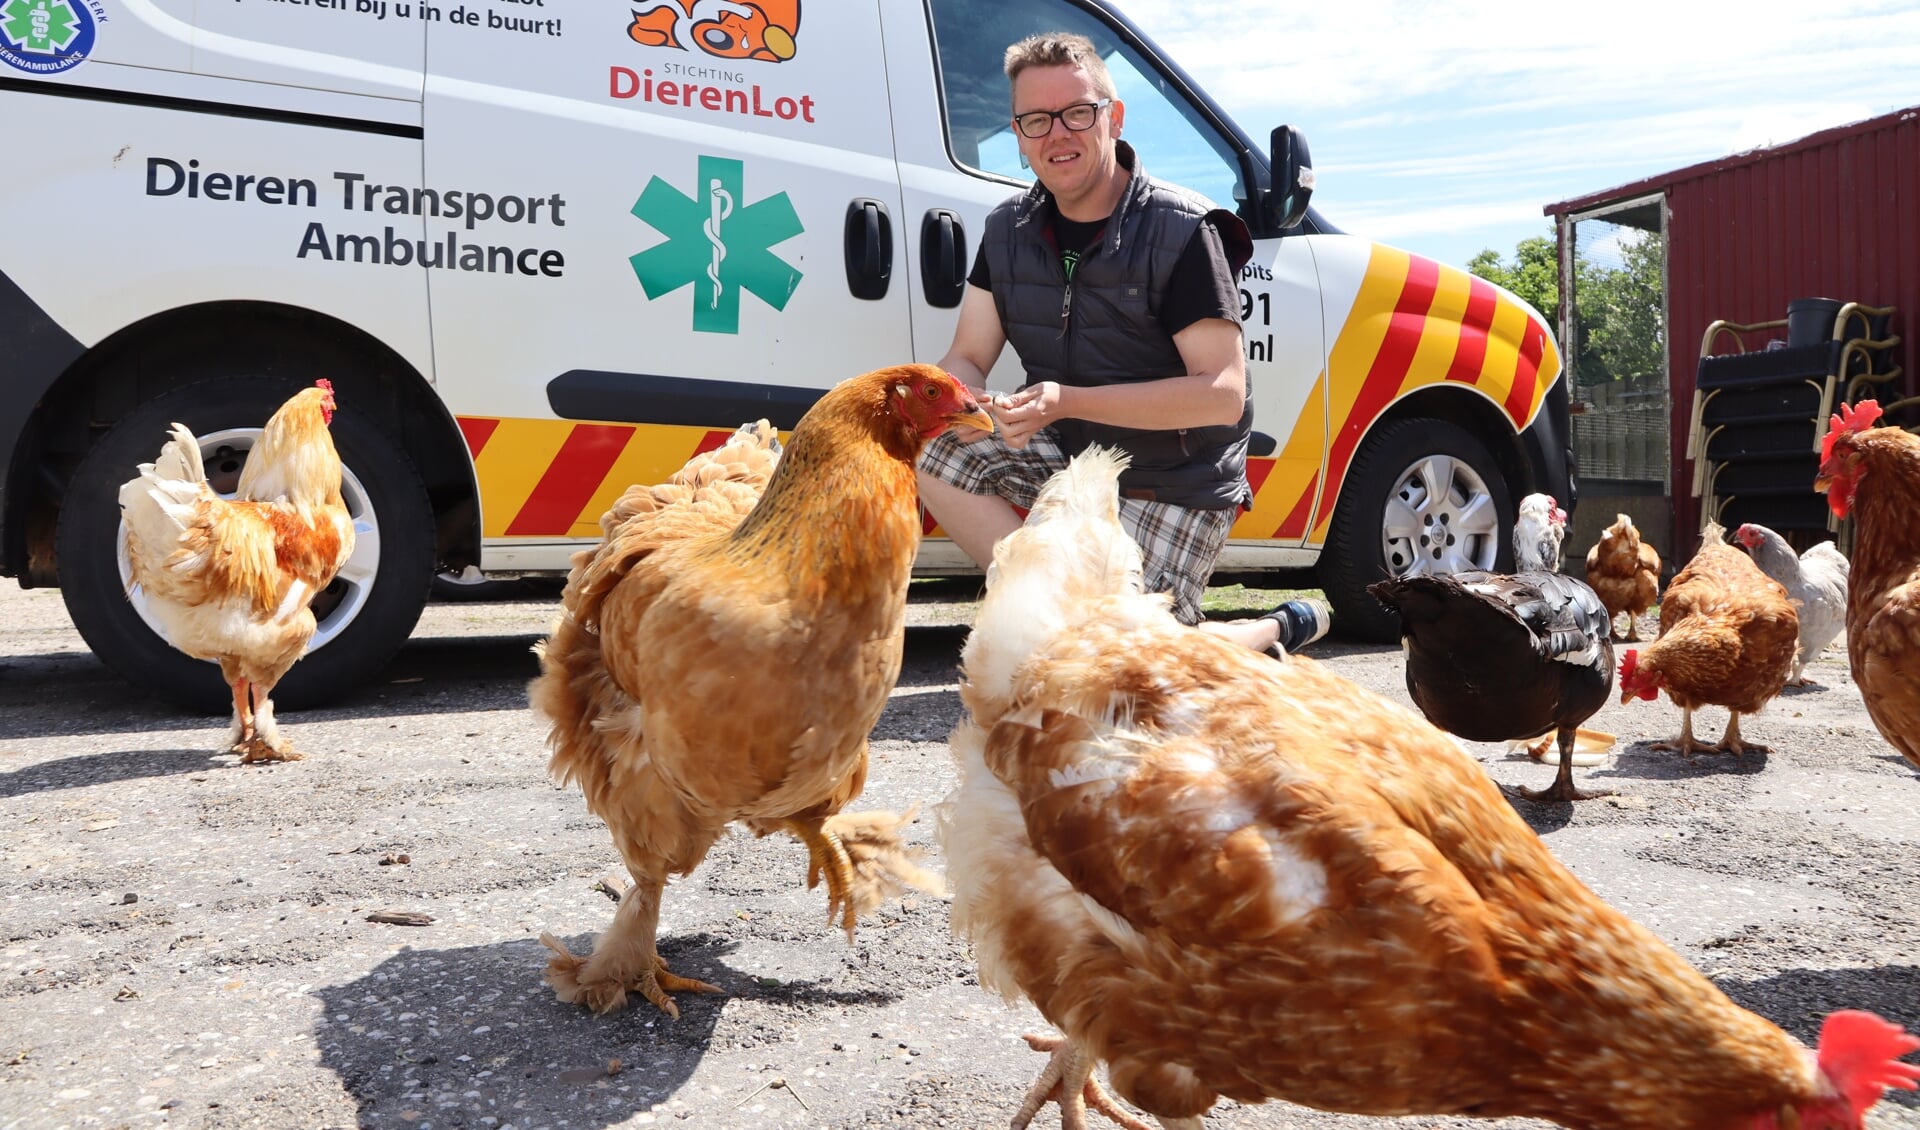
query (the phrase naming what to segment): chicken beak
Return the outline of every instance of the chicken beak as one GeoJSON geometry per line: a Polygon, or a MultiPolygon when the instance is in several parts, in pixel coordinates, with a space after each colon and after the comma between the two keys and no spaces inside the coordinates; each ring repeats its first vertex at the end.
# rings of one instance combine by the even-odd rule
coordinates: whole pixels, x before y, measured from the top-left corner
{"type": "Polygon", "coordinates": [[[965,426],[987,433],[995,432],[995,423],[991,415],[976,402],[969,401],[966,410],[957,414],[950,418],[950,423],[956,426],[965,426]]]}

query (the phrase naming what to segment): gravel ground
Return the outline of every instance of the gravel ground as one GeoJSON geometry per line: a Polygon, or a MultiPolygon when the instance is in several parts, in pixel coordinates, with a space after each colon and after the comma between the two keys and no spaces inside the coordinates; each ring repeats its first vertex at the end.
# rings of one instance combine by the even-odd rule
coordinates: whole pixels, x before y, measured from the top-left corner
{"type": "MultiPolygon", "coordinates": [[[[1002,1126],[1043,1061],[1016,1039],[1040,1020],[983,992],[937,898],[886,907],[849,946],[804,884],[804,851],[785,839],[730,838],[665,898],[660,947],[678,972],[721,984],[725,996],[683,996],[677,1023],[643,1006],[606,1018],[558,1003],[542,983],[544,928],[584,951],[613,910],[595,882],[618,869],[608,836],[575,793],[552,786],[523,688],[553,605],[550,592],[516,602],[436,604],[396,663],[347,702],[282,718],[308,761],[246,770],[222,752],[225,720],[184,715],[130,691],[83,648],[54,593],[0,588],[0,1128],[174,1124],[211,1127],[1002,1126]],[[369,921],[380,910],[430,915],[424,927],[369,921]]],[[[1592,888],[1670,941],[1737,1000],[1811,1041],[1825,1011],[1863,1006],[1920,1031],[1920,915],[1910,882],[1920,781],[1871,729],[1837,646],[1811,671],[1822,685],[1787,694],[1742,730],[1771,754],[1688,762],[1644,748],[1679,725],[1669,703],[1610,705],[1593,723],[1621,736],[1610,764],[1579,776],[1619,791],[1611,800],[1522,810],[1548,843],[1592,888]]],[[[959,714],[954,672],[967,609],[936,597],[917,606],[904,675],[875,734],[866,808],[938,801],[953,781],[944,739],[959,714]]],[[[1215,1110],[1209,1127],[1468,1126],[1458,1119],[1355,1119],[1273,1104],[1215,1110]]],[[[1313,650],[1346,677],[1405,702],[1400,652],[1325,642],[1313,650]]],[[[1499,781],[1544,785],[1552,772],[1491,746],[1469,746],[1499,781]]],[[[1869,1126],[1920,1128],[1920,1105],[1904,1095],[1880,1104],[1869,1126]]],[[[1715,736],[1725,715],[1706,711],[1701,732],[1715,736]]],[[[911,836],[931,849],[931,822],[921,819],[911,836]]]]}

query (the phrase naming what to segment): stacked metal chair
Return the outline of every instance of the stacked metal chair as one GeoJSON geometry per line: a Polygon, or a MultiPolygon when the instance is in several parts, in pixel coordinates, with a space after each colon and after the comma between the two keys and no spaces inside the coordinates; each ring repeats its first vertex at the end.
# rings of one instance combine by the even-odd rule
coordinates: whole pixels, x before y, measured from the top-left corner
{"type": "Polygon", "coordinates": [[[1767,525],[1795,542],[1817,540],[1835,528],[1828,506],[1811,488],[1829,419],[1839,402],[1854,403],[1902,375],[1895,349],[1901,339],[1890,332],[1895,309],[1829,299],[1805,299],[1790,303],[1786,319],[1747,324],[1715,320],[1703,335],[1686,454],[1694,462],[1693,495],[1702,499],[1701,516],[1731,530],[1746,521],[1767,525]]]}

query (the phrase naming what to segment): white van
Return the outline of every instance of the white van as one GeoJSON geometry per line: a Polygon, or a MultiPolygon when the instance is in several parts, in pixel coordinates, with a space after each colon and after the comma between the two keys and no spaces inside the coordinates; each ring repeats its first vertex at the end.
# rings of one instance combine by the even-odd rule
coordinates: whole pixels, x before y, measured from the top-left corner
{"type": "MultiPolygon", "coordinates": [[[[1509,294],[1451,267],[1340,232],[1304,205],[1312,181],[1300,139],[1276,129],[1280,171],[1183,70],[1102,0],[638,0],[613,6],[553,0],[0,0],[0,116],[16,133],[0,175],[0,478],[0,574],[63,588],[73,619],[96,653],[136,684],[217,710],[228,697],[214,668],[171,651],[124,594],[115,493],[180,420],[202,438],[210,473],[230,483],[266,415],[295,388],[328,376],[339,396],[334,426],[360,542],[341,578],[317,603],[321,632],[275,697],[290,706],[335,694],[378,669],[411,631],[436,574],[558,572],[627,484],[658,479],[740,422],[763,416],[788,429],[821,392],[850,374],[945,352],[985,211],[1028,183],[1010,128],[1003,48],[1035,30],[1078,30],[1100,44],[1127,108],[1127,134],[1149,171],[1239,210],[1257,239],[1241,288],[1256,434],[1248,469],[1256,494],[1220,566],[1235,574],[1317,570],[1346,628],[1376,635],[1395,630],[1363,585],[1391,573],[1504,566],[1516,499],[1536,489],[1573,502],[1565,385],[1555,344],[1539,315],[1509,294]]],[[[922,545],[920,573],[970,569],[938,535],[922,545]]],[[[1009,350],[992,387],[1021,383],[1009,350]]]]}

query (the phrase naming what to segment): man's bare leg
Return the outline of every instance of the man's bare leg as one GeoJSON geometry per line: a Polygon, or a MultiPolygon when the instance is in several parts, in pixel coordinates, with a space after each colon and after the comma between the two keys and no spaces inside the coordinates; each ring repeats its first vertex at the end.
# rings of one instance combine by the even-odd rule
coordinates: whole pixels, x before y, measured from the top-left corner
{"type": "Polygon", "coordinates": [[[993,549],[997,542],[1024,524],[1020,516],[1009,502],[997,495],[975,494],[922,472],[916,472],[921,502],[956,545],[983,569],[991,564],[993,549]]]}

